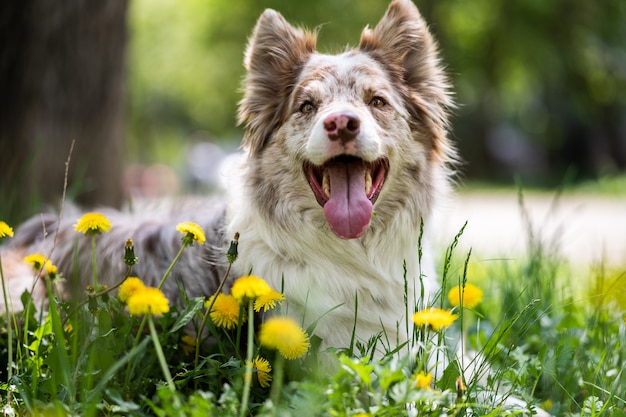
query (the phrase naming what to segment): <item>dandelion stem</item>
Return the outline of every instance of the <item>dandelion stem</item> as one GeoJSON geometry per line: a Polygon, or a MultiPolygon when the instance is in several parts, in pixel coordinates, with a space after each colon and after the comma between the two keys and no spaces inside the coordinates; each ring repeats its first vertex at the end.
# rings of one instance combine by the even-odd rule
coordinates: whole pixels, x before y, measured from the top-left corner
{"type": "MultiPolygon", "coordinates": [[[[241,356],[239,350],[237,347],[241,346],[241,338],[243,319],[245,313],[244,310],[247,307],[243,304],[240,308],[236,333],[236,337],[234,347],[236,347],[235,352],[237,359],[241,359],[241,356]]],[[[232,344],[232,339],[231,342],[232,344]]]]}
{"type": "Polygon", "coordinates": [[[97,275],[96,254],[96,245],[95,238],[96,240],[95,234],[92,234],[91,239],[91,249],[92,267],[93,285],[94,291],[98,291],[98,287],[97,282],[98,284],[97,275]]]}
{"type": "MultiPolygon", "coordinates": [[[[77,358],[74,373],[72,379],[72,386],[78,386],[78,382],[82,368],[83,363],[90,347],[91,342],[91,338],[95,329],[96,325],[96,320],[94,316],[90,316],[90,324],[85,341],[81,348],[80,352],[77,358]]],[[[92,387],[93,383],[93,379],[90,373],[88,373],[87,384],[88,388],[84,391],[89,391],[92,387]]],[[[93,361],[90,356],[89,371],[93,371],[93,361]]]]}
{"type": "Polygon", "coordinates": [[[172,262],[169,266],[161,280],[157,288],[160,290],[163,286],[167,278],[170,274],[173,268],[178,261],[182,254],[187,244],[183,244],[175,257],[172,262]]]}
{"type": "MultiPolygon", "coordinates": [[[[147,320],[147,315],[144,315],[133,344],[133,349],[137,348],[138,344],[147,320]]],[[[127,365],[125,382],[127,386],[128,385],[130,380],[130,373],[132,366],[133,362],[129,360],[127,365]]]]}
{"type": "MultiPolygon", "coordinates": [[[[6,312],[7,321],[8,347],[7,345],[8,353],[8,368],[7,381],[9,385],[12,377],[13,365],[13,328],[11,322],[12,315],[10,314],[12,309],[10,306],[7,295],[4,275],[2,265],[2,259],[0,255],[0,275],[3,292],[3,296],[6,312]]],[[[6,404],[11,404],[11,399],[12,393],[11,389],[7,389],[7,393],[6,404]]]]}
{"type": "Polygon", "coordinates": [[[174,404],[176,409],[180,409],[181,405],[177,395],[176,394],[176,389],[170,372],[160,343],[157,334],[154,324],[153,319],[150,313],[143,317],[147,317],[148,324],[155,349],[157,356],[168,386],[173,395],[174,404]]]}
{"type": "Polygon", "coordinates": [[[208,308],[203,316],[201,324],[196,336],[195,348],[194,363],[194,367],[197,368],[199,360],[199,353],[202,336],[203,331],[209,316],[213,304],[208,308]]]}
{"type": "MultiPolygon", "coordinates": [[[[194,359],[194,369],[198,369],[199,363],[199,358],[200,346],[202,342],[203,329],[205,328],[211,309],[207,309],[202,319],[201,325],[196,335],[195,343],[194,350],[195,348],[194,359]]],[[[215,329],[213,326],[209,326],[209,330],[219,342],[219,337],[215,331],[215,329]]],[[[218,346],[222,354],[225,354],[224,348],[222,347],[221,343],[217,343],[218,346]]],[[[194,382],[194,389],[198,389],[198,382],[197,378],[194,382]]]]}
{"type": "Polygon", "coordinates": [[[244,380],[244,386],[241,405],[240,417],[244,417],[248,410],[248,404],[252,380],[252,362],[253,348],[254,326],[254,319],[253,300],[248,300],[248,327],[247,350],[246,360],[245,364],[246,370],[246,377],[244,380]],[[251,376],[248,378],[248,373],[251,376]]]}
{"type": "Polygon", "coordinates": [[[207,309],[203,317],[200,327],[196,336],[195,352],[194,359],[194,366],[197,368],[199,361],[199,354],[201,342],[203,331],[209,316],[217,299],[217,295],[221,292],[230,273],[232,266],[232,262],[229,262],[225,273],[216,291],[211,303],[207,309]]]}
{"type": "Polygon", "coordinates": [[[81,307],[89,303],[89,299],[95,299],[111,292],[119,288],[130,275],[132,268],[133,267],[129,267],[127,275],[120,282],[113,286],[105,289],[101,291],[97,292],[92,295],[87,299],[81,302],[68,314],[66,316],[63,323],[65,325],[69,321],[70,317],[74,315],[81,307]]]}
{"type": "Polygon", "coordinates": [[[284,368],[285,358],[280,354],[276,354],[276,359],[274,365],[274,376],[270,393],[270,398],[274,407],[276,407],[278,404],[282,387],[284,368]]]}

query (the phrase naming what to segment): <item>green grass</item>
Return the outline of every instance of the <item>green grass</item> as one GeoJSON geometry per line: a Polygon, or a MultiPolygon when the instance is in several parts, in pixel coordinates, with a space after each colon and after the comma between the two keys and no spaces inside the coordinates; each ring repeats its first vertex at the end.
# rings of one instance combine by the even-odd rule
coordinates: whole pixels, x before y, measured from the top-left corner
{"type": "Polygon", "coordinates": [[[510,182],[490,182],[471,180],[464,182],[458,186],[458,192],[482,192],[505,193],[510,192],[523,185],[526,194],[545,194],[549,196],[554,196],[556,188],[559,194],[568,195],[586,195],[610,198],[623,198],[626,187],[626,174],[617,174],[603,175],[595,179],[591,179],[582,181],[571,181],[569,178],[570,174],[566,173],[564,178],[554,184],[545,181],[535,184],[524,181],[518,177],[513,178],[510,182]]]}
{"type": "Polygon", "coordinates": [[[623,344],[626,339],[626,274],[620,269],[609,270],[599,265],[588,271],[575,270],[531,238],[529,255],[523,259],[481,261],[455,251],[456,241],[447,250],[440,268],[445,286],[433,305],[450,308],[446,295],[450,288],[468,281],[484,289],[484,301],[474,309],[454,310],[460,316],[452,326],[438,333],[428,328],[417,328],[410,343],[378,360],[370,360],[372,348],[385,345],[385,336],[328,353],[318,352],[314,329],[310,329],[312,347],[302,359],[287,361],[259,344],[255,335],[249,340],[246,323],[226,332],[205,319],[204,299],[188,299],[181,311],[175,308],[153,321],[156,332],[149,332],[141,317],[128,316],[125,304],[110,292],[89,293],[87,302],[58,300],[49,285],[51,301],[46,311],[38,311],[27,292],[22,297],[24,310],[10,318],[3,314],[0,323],[0,402],[4,415],[159,416],[267,416],[407,416],[492,416],[521,414],[523,410],[503,410],[494,395],[518,397],[537,405],[559,416],[626,416],[626,349],[623,344]],[[274,367],[273,382],[283,388],[260,387],[255,378],[248,395],[245,380],[246,340],[254,353],[268,358],[274,367]],[[209,337],[201,347],[197,356],[188,338],[205,324],[209,337]],[[434,375],[429,388],[416,388],[415,376],[420,371],[434,375]],[[318,355],[329,355],[335,367],[327,373],[318,369],[318,355]],[[468,356],[457,356],[457,335],[465,334],[463,346],[468,356]],[[434,358],[445,358],[448,365],[434,368],[434,358]],[[471,364],[476,374],[460,374],[471,364]]]}

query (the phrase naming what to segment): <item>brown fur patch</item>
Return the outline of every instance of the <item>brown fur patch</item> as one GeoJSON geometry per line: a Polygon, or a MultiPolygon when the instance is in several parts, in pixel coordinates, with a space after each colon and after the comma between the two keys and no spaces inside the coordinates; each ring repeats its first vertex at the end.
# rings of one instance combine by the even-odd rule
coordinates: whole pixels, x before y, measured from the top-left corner
{"type": "Polygon", "coordinates": [[[443,162],[455,157],[446,137],[446,129],[448,122],[448,109],[453,106],[449,83],[440,62],[436,44],[418,10],[410,0],[397,0],[392,2],[386,14],[373,30],[366,28],[362,33],[359,49],[373,57],[387,69],[398,91],[402,93],[414,121],[413,129],[417,130],[424,126],[430,131],[430,146],[443,162]]]}
{"type": "Polygon", "coordinates": [[[317,34],[292,27],[281,15],[272,10],[266,10],[258,20],[245,55],[244,63],[248,72],[244,82],[245,86],[244,95],[239,108],[239,123],[245,123],[246,131],[242,145],[250,148],[252,155],[257,155],[265,145],[271,135],[284,120],[288,112],[287,103],[299,71],[309,55],[315,51],[317,34]]]}

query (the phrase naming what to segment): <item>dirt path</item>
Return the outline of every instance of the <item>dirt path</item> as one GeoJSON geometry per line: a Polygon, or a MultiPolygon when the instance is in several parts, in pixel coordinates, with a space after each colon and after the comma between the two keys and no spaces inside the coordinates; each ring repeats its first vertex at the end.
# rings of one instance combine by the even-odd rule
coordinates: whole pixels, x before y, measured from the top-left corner
{"type": "MultiPolygon", "coordinates": [[[[586,264],[603,259],[609,264],[626,265],[626,196],[620,197],[574,194],[560,196],[555,202],[554,195],[532,193],[524,195],[524,204],[529,214],[533,230],[545,243],[555,238],[561,254],[574,263],[586,264]]],[[[461,192],[453,198],[442,212],[440,222],[442,226],[439,236],[440,243],[449,244],[467,219],[468,223],[458,248],[468,250],[471,246],[474,255],[481,257],[503,256],[508,257],[523,253],[526,247],[528,228],[523,221],[516,191],[508,192],[461,192]]]]}

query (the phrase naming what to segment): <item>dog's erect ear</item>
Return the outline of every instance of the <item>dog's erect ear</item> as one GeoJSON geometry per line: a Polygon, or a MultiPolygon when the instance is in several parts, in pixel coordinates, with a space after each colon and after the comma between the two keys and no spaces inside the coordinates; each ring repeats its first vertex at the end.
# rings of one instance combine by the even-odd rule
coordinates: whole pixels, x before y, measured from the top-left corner
{"type": "Polygon", "coordinates": [[[434,141],[432,145],[435,150],[440,145],[445,145],[445,127],[447,123],[447,111],[453,104],[449,91],[449,83],[440,62],[436,43],[430,33],[426,23],[411,0],[393,0],[386,13],[374,29],[364,28],[358,49],[368,54],[382,64],[390,74],[392,81],[398,85],[398,89],[404,93],[410,108],[415,111],[413,116],[432,131],[434,141]]]}
{"type": "Polygon", "coordinates": [[[409,86],[415,87],[423,82],[433,78],[444,77],[439,66],[439,61],[436,44],[417,8],[410,0],[395,0],[390,5],[385,15],[373,30],[367,28],[363,31],[360,42],[360,49],[368,53],[385,65],[394,72],[401,72],[402,78],[409,86]]]}
{"type": "Polygon", "coordinates": [[[248,45],[245,55],[244,63],[247,73],[244,83],[244,96],[239,105],[239,123],[245,123],[246,130],[242,146],[249,148],[253,155],[260,151],[272,133],[284,120],[288,104],[288,98],[303,65],[316,48],[316,34],[292,26],[276,11],[268,9],[259,18],[248,45]]]}

